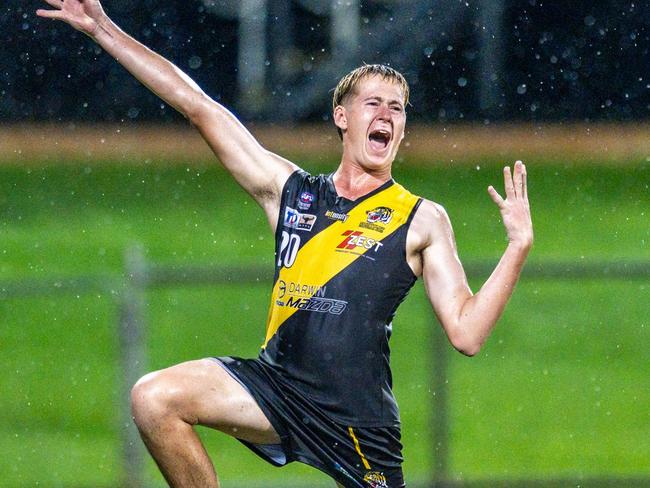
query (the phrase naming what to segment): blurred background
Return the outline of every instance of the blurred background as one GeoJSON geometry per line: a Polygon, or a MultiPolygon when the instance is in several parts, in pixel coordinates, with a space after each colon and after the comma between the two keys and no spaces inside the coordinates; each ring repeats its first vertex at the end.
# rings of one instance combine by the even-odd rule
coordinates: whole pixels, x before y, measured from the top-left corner
{"type": "MultiPolygon", "coordinates": [[[[650,3],[621,0],[564,2],[557,0],[392,1],[246,0],[234,2],[224,0],[154,1],[132,2],[117,0],[106,3],[106,9],[121,27],[189,73],[213,97],[253,118],[298,122],[330,119],[330,92],[341,75],[361,63],[386,62],[402,70],[412,87],[411,119],[431,122],[501,120],[631,120],[648,117],[650,111],[648,33],[650,3]]],[[[38,2],[4,1],[1,14],[2,63],[0,113],[5,120],[178,121],[180,116],[159,101],[83,35],[34,17],[38,2]]]]}
{"type": "MultiPolygon", "coordinates": [[[[178,65],[211,96],[233,110],[265,145],[313,173],[334,171],[341,153],[330,118],[332,91],[340,77],[361,63],[386,63],[403,72],[411,86],[408,133],[394,167],[393,177],[412,191],[445,206],[453,222],[460,255],[476,291],[505,248],[505,233],[485,187],[501,186],[501,166],[522,158],[528,166],[536,241],[527,269],[502,320],[479,356],[469,359],[454,352],[440,331],[419,284],[397,314],[392,342],[395,391],[402,410],[406,481],[411,486],[650,486],[650,306],[650,3],[642,1],[442,0],[416,1],[215,0],[157,1],[105,0],[105,11],[126,31],[178,65]]],[[[255,356],[263,339],[273,265],[273,239],[261,210],[227,175],[183,117],[146,90],[88,38],[63,24],[36,18],[34,13],[44,2],[5,0],[0,8],[0,371],[0,487],[31,486],[81,487],[165,486],[134,434],[124,403],[130,386],[142,373],[199,357],[222,355],[255,356]]],[[[225,486],[333,486],[320,472],[298,465],[272,469],[233,439],[201,429],[225,486]]]]}

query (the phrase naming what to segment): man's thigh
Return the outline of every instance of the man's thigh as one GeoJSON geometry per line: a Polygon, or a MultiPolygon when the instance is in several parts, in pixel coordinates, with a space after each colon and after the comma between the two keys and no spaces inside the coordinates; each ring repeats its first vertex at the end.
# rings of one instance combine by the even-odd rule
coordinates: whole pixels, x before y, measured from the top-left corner
{"type": "Polygon", "coordinates": [[[249,392],[225,370],[223,366],[216,359],[203,359],[182,363],[147,375],[138,382],[145,388],[160,392],[170,408],[180,415],[186,422],[210,427],[249,442],[261,444],[273,444],[280,443],[280,438],[249,392]]]}

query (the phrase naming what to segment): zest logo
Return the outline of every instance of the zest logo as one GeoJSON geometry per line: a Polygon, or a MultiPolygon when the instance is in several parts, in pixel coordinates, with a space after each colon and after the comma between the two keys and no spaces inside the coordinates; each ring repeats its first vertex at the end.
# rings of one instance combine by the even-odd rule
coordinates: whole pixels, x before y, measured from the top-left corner
{"type": "Polygon", "coordinates": [[[373,249],[376,253],[383,245],[380,241],[364,236],[362,231],[347,230],[342,235],[346,237],[342,242],[338,244],[337,249],[344,249],[353,250],[360,247],[368,250],[373,249]]]}

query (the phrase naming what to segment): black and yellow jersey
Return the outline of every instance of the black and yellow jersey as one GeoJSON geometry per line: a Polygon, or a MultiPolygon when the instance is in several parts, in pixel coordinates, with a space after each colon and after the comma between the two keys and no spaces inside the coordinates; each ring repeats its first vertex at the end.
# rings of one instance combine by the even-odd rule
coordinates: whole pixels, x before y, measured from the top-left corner
{"type": "Polygon", "coordinates": [[[291,175],[284,186],[276,235],[276,267],[265,340],[259,358],[263,365],[273,370],[278,383],[301,393],[336,420],[358,426],[383,426],[399,424],[398,408],[391,390],[392,380],[389,364],[389,343],[395,311],[417,279],[406,262],[406,237],[410,222],[421,200],[392,180],[357,200],[351,201],[337,195],[331,176],[312,176],[300,170],[291,175]]]}

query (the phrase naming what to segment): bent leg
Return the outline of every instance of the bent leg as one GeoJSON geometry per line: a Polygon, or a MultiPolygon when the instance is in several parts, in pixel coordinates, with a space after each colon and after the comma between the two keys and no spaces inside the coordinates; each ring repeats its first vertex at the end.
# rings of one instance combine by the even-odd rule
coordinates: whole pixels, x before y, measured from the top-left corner
{"type": "Polygon", "coordinates": [[[158,465],[164,477],[172,487],[219,487],[218,478],[210,460],[193,427],[198,424],[214,428],[240,439],[259,444],[274,444],[280,442],[280,438],[251,395],[214,360],[205,359],[183,363],[145,376],[133,387],[131,398],[133,417],[147,448],[158,465]]]}

